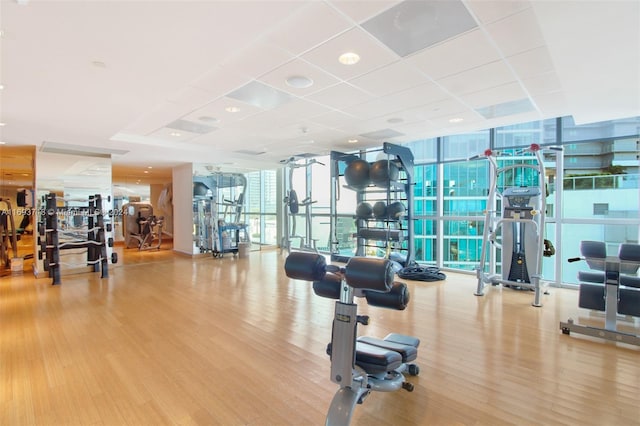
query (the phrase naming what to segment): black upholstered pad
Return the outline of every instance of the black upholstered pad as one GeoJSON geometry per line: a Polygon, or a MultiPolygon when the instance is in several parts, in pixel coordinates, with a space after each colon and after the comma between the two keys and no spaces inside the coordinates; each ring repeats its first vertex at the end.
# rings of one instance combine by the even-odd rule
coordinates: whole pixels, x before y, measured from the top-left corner
{"type": "Polygon", "coordinates": [[[395,333],[391,333],[385,336],[383,340],[402,344],[416,347],[419,347],[420,341],[417,337],[411,336],[395,333]]]}
{"type": "Polygon", "coordinates": [[[402,363],[402,356],[397,352],[361,342],[356,342],[356,364],[365,370],[367,373],[372,374],[381,373],[393,370],[399,367],[402,363]]]}
{"type": "Polygon", "coordinates": [[[404,363],[412,361],[416,359],[417,355],[417,347],[394,342],[389,341],[367,336],[362,336],[358,338],[358,342],[362,342],[368,344],[397,352],[402,356],[402,362],[404,363]]]}
{"type": "Polygon", "coordinates": [[[604,285],[605,281],[605,272],[583,271],[578,271],[578,279],[580,282],[597,283],[604,285]]]}

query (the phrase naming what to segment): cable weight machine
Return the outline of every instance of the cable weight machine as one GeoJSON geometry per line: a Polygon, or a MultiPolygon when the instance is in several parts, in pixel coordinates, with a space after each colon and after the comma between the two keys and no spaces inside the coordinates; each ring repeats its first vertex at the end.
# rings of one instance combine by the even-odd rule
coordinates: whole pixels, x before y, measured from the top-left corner
{"type": "MultiPolygon", "coordinates": [[[[497,153],[488,149],[481,155],[470,159],[486,158],[490,164],[490,180],[480,260],[476,273],[478,280],[475,296],[483,296],[485,284],[500,285],[516,289],[532,290],[534,294],[533,306],[541,307],[542,256],[550,256],[556,253],[551,243],[544,238],[547,192],[545,178],[546,172],[542,150],[539,145],[533,144],[523,151],[523,161],[499,167],[496,159],[497,153]],[[501,271],[497,273],[495,249],[500,249],[501,271]],[[506,185],[509,177],[513,178],[512,185],[506,185]],[[516,186],[516,180],[521,180],[520,185],[516,186]]],[[[549,151],[561,156],[561,148],[551,147],[549,151]]]]}

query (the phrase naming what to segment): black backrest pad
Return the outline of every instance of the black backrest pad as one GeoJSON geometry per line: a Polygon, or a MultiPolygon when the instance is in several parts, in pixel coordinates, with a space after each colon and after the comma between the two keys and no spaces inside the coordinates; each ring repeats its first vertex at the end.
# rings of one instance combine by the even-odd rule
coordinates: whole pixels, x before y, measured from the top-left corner
{"type": "Polygon", "coordinates": [[[635,275],[640,267],[640,244],[622,243],[619,247],[618,257],[621,261],[620,272],[626,274],[635,275]]]}
{"type": "Polygon", "coordinates": [[[298,252],[292,252],[287,258],[285,262],[285,273],[290,278],[311,281],[322,280],[326,271],[326,261],[324,257],[316,253],[298,252]]]}
{"type": "Polygon", "coordinates": [[[348,285],[354,288],[372,290],[386,292],[390,290],[393,283],[394,274],[391,263],[388,259],[383,259],[359,257],[352,257],[347,264],[346,268],[345,277],[348,285]]]}

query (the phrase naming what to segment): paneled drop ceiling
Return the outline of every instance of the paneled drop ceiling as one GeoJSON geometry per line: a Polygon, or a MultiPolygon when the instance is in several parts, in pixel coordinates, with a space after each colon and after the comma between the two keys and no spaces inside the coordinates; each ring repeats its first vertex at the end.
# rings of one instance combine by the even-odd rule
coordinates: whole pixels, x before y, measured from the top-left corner
{"type": "Polygon", "coordinates": [[[278,167],[280,160],[301,153],[324,154],[333,149],[346,151],[379,146],[386,141],[395,143],[571,114],[577,124],[640,115],[640,1],[488,0],[405,1],[383,0],[106,1],[0,0],[1,57],[0,140],[9,145],[41,145],[46,142],[112,150],[114,168],[170,167],[185,162],[207,163],[221,170],[251,170],[278,167]],[[341,64],[337,57],[346,52],[358,53],[360,61],[352,65],[341,64]]]}

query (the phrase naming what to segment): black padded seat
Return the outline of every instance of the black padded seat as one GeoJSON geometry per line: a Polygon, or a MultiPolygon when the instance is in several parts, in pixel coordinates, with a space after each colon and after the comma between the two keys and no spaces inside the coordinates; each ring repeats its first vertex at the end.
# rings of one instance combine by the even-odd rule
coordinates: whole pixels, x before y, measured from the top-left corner
{"type": "Polygon", "coordinates": [[[397,352],[361,342],[356,342],[356,364],[365,370],[368,374],[375,374],[382,373],[394,370],[398,368],[402,365],[402,356],[397,352]]]}
{"type": "Polygon", "coordinates": [[[397,352],[401,355],[403,363],[409,362],[415,360],[417,357],[417,348],[416,346],[404,344],[387,340],[381,339],[376,338],[368,336],[362,336],[358,338],[358,342],[360,342],[397,352]]]}

